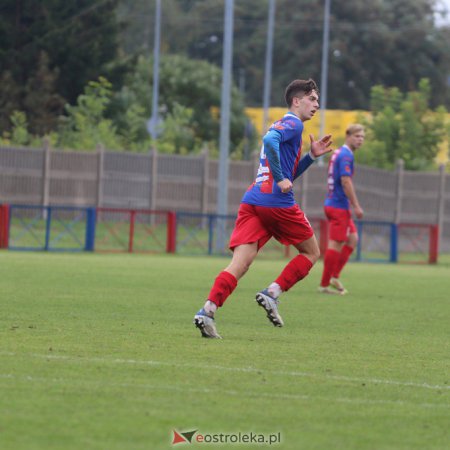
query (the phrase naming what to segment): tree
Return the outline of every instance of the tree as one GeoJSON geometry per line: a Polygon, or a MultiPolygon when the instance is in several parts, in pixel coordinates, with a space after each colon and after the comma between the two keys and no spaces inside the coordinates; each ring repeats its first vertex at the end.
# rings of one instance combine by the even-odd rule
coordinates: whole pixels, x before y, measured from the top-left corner
{"type": "MultiPolygon", "coordinates": [[[[450,94],[446,79],[450,71],[450,55],[447,48],[450,37],[450,26],[436,26],[433,14],[437,0],[380,0],[369,2],[357,0],[333,0],[331,4],[331,25],[329,62],[328,107],[346,109],[369,109],[370,89],[375,84],[398,87],[403,92],[413,89],[421,78],[429,78],[434,88],[431,94],[431,105],[443,104],[450,108],[450,94]]],[[[273,58],[272,105],[284,105],[283,90],[293,78],[312,77],[320,82],[324,3],[310,0],[277,0],[273,58]]],[[[224,2],[205,0],[164,0],[162,11],[162,46],[165,53],[182,53],[192,58],[206,60],[220,67],[222,61],[223,21],[224,2]]],[[[268,0],[247,0],[235,2],[234,25],[234,48],[233,63],[235,80],[245,79],[245,100],[248,105],[261,106],[262,100],[267,24],[268,0]]],[[[124,5],[130,3],[121,0],[121,17],[128,25],[123,31],[123,41],[128,52],[142,53],[144,42],[147,50],[152,48],[153,38],[150,27],[154,18],[153,2],[138,0],[126,9],[124,5]],[[137,15],[146,19],[141,23],[136,20],[137,15]]]]}
{"type": "Polygon", "coordinates": [[[43,0],[38,2],[30,0],[17,1],[13,0],[2,0],[0,20],[0,78],[9,82],[0,84],[1,106],[5,104],[9,107],[0,109],[0,124],[3,130],[8,125],[10,116],[13,110],[20,110],[25,112],[30,121],[30,126],[33,132],[47,131],[56,125],[55,119],[60,113],[62,102],[74,103],[88,81],[109,73],[110,69],[109,65],[117,58],[117,35],[119,26],[115,12],[116,0],[43,0]],[[42,115],[42,104],[36,99],[36,85],[44,81],[46,102],[46,110],[42,115]]]}
{"type": "MultiPolygon", "coordinates": [[[[212,150],[217,149],[217,145],[219,133],[220,89],[222,77],[220,69],[215,66],[204,61],[192,60],[186,57],[178,55],[162,55],[160,65],[160,114],[162,122],[162,132],[165,128],[171,127],[175,118],[188,135],[192,133],[191,138],[187,139],[191,144],[182,147],[191,151],[199,151],[205,141],[212,150]]],[[[117,95],[110,110],[110,114],[118,125],[119,132],[123,134],[128,127],[126,120],[126,111],[133,105],[139,105],[143,114],[140,136],[145,129],[145,124],[151,115],[152,75],[152,59],[140,57],[137,62],[135,69],[125,79],[125,85],[117,95]]],[[[231,144],[230,153],[238,148],[244,137],[246,122],[243,100],[238,90],[234,85],[232,92],[230,134],[231,144]]]]}
{"type": "Polygon", "coordinates": [[[105,112],[112,96],[111,85],[105,78],[100,77],[98,81],[92,81],[88,83],[84,93],[78,97],[76,106],[66,105],[67,117],[62,117],[62,122],[58,132],[58,140],[57,145],[72,150],[95,150],[97,145],[101,144],[109,150],[122,149],[122,143],[119,138],[115,127],[112,120],[105,118],[105,112]]]}
{"type": "Polygon", "coordinates": [[[64,109],[64,99],[56,92],[55,85],[58,75],[58,70],[49,70],[49,60],[48,55],[44,52],[40,52],[37,70],[30,75],[24,90],[24,99],[23,103],[25,111],[27,111],[29,115],[30,130],[34,133],[42,136],[55,129],[59,118],[64,109]]]}
{"type": "Polygon", "coordinates": [[[368,138],[358,157],[359,163],[385,168],[393,168],[399,158],[405,161],[405,168],[411,170],[423,170],[431,167],[439,149],[439,144],[449,136],[449,130],[446,124],[446,110],[441,106],[434,111],[430,110],[431,89],[429,80],[424,79],[419,82],[418,90],[409,92],[404,96],[398,89],[375,86],[371,91],[372,107],[372,119],[366,122],[368,133],[368,138]]]}

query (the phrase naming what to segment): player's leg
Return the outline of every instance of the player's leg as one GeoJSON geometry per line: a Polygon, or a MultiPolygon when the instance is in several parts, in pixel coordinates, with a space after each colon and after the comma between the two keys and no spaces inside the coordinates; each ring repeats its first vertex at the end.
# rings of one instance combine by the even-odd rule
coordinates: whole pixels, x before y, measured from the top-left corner
{"type": "Polygon", "coordinates": [[[298,250],[299,254],[290,261],[285,267],[279,276],[275,281],[280,287],[282,292],[286,292],[299,281],[306,277],[314,264],[316,263],[320,256],[320,250],[315,236],[313,234],[309,239],[293,245],[298,250]]]}
{"type": "Polygon", "coordinates": [[[247,271],[257,254],[257,242],[250,244],[240,245],[234,249],[232,261],[223,271],[219,273],[214,282],[204,306],[194,317],[194,323],[200,330],[203,337],[216,338],[221,338],[217,331],[214,319],[214,315],[218,307],[221,307],[237,286],[238,281],[247,271]]]}
{"type": "Polygon", "coordinates": [[[324,256],[323,267],[323,271],[321,281],[319,288],[319,293],[332,294],[343,293],[336,290],[330,288],[334,287],[331,283],[332,276],[337,265],[339,261],[341,250],[344,244],[344,241],[338,241],[330,239],[328,245],[327,249],[324,256]]]}
{"type": "Polygon", "coordinates": [[[325,213],[328,219],[329,237],[327,250],[325,252],[323,260],[323,270],[320,284],[318,291],[325,294],[343,294],[344,290],[338,290],[332,289],[331,279],[338,263],[343,245],[347,239],[348,231],[348,224],[350,219],[349,212],[346,210],[330,207],[325,207],[325,213]]]}
{"type": "Polygon", "coordinates": [[[267,210],[262,212],[265,225],[270,229],[276,239],[282,243],[287,245],[289,244],[295,246],[299,252],[285,267],[279,276],[265,289],[256,294],[256,302],[265,309],[268,318],[274,326],[283,327],[283,321],[278,311],[278,298],[282,292],[287,291],[300,280],[307,276],[311,268],[320,256],[320,250],[310,224],[302,211],[297,206],[290,208],[278,208],[271,212],[267,210]]]}
{"type": "Polygon", "coordinates": [[[221,307],[237,286],[238,281],[247,271],[257,254],[258,249],[270,238],[270,234],[262,226],[250,205],[241,205],[235,227],[230,240],[230,247],[233,251],[233,256],[230,263],[215,279],[206,301],[203,307],[194,317],[194,325],[199,328],[203,337],[220,338],[217,332],[214,320],[214,315],[218,307],[221,307]]]}
{"type": "Polygon", "coordinates": [[[268,318],[274,326],[282,327],[284,323],[278,311],[279,296],[284,292],[288,291],[292,287],[299,281],[306,277],[314,264],[318,259],[320,255],[320,251],[314,234],[312,237],[303,242],[294,245],[300,253],[288,263],[278,277],[265,289],[256,294],[256,302],[265,309],[268,318]]]}
{"type": "Polygon", "coordinates": [[[340,280],[340,275],[344,267],[348,261],[356,246],[358,242],[358,236],[356,228],[353,223],[350,229],[351,231],[346,242],[344,244],[340,252],[339,259],[337,263],[334,268],[332,276],[330,282],[332,286],[341,291],[347,292],[343,284],[340,280]]]}

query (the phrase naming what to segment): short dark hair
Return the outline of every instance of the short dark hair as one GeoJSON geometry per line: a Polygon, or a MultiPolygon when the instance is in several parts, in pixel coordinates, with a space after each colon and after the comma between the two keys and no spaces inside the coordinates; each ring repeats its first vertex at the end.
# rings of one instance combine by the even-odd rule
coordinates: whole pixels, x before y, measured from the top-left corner
{"type": "Polygon", "coordinates": [[[293,98],[301,94],[305,95],[311,93],[314,89],[319,95],[319,91],[316,82],[312,79],[304,80],[300,80],[298,79],[291,82],[287,87],[285,93],[285,100],[288,107],[292,106],[293,98]]]}

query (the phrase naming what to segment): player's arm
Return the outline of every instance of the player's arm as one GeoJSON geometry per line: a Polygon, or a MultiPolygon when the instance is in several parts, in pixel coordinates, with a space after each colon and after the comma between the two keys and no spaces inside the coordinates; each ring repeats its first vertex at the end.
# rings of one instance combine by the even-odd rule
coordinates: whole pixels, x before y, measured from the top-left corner
{"type": "Polygon", "coordinates": [[[264,149],[272,175],[275,181],[283,193],[289,192],[292,188],[292,182],[288,179],[284,177],[282,172],[280,160],[280,145],[282,137],[278,131],[274,130],[270,130],[263,138],[264,149]]]}
{"type": "Polygon", "coordinates": [[[303,157],[300,161],[298,165],[296,173],[294,175],[294,180],[307,170],[316,159],[321,156],[332,151],[330,147],[332,143],[331,139],[331,135],[327,135],[318,141],[315,141],[313,135],[310,135],[311,148],[308,154],[303,157]]]}
{"type": "Polygon", "coordinates": [[[294,175],[294,180],[300,176],[303,172],[305,172],[316,159],[312,154],[311,152],[310,152],[303,157],[302,157],[299,163],[295,174],[294,175]]]}
{"type": "Polygon", "coordinates": [[[341,183],[345,194],[349,200],[354,210],[356,218],[360,219],[363,217],[363,211],[361,207],[357,198],[356,194],[352,180],[350,176],[341,176],[341,183]]]}

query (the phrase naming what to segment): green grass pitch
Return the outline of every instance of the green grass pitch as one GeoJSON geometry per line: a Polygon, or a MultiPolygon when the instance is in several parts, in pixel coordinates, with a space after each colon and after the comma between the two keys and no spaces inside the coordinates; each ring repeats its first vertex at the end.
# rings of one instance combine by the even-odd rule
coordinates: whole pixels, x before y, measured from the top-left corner
{"type": "MultiPolygon", "coordinates": [[[[0,446],[1,450],[60,449],[172,449],[173,430],[184,432],[198,430],[191,444],[176,444],[173,448],[200,447],[231,448],[227,445],[197,443],[196,436],[247,433],[281,435],[282,443],[267,448],[318,450],[447,449],[450,441],[450,273],[449,264],[434,266],[367,264],[350,263],[342,277],[351,293],[344,297],[321,296],[315,292],[321,275],[321,262],[311,272],[309,277],[283,296],[280,308],[286,327],[273,328],[253,299],[256,291],[266,286],[280,271],[285,261],[257,259],[224,308],[217,313],[217,323],[224,340],[204,340],[192,324],[193,315],[201,306],[215,276],[229,262],[226,258],[105,254],[24,253],[0,251],[0,446]]],[[[236,448],[259,448],[261,444],[241,445],[236,448]]]]}

